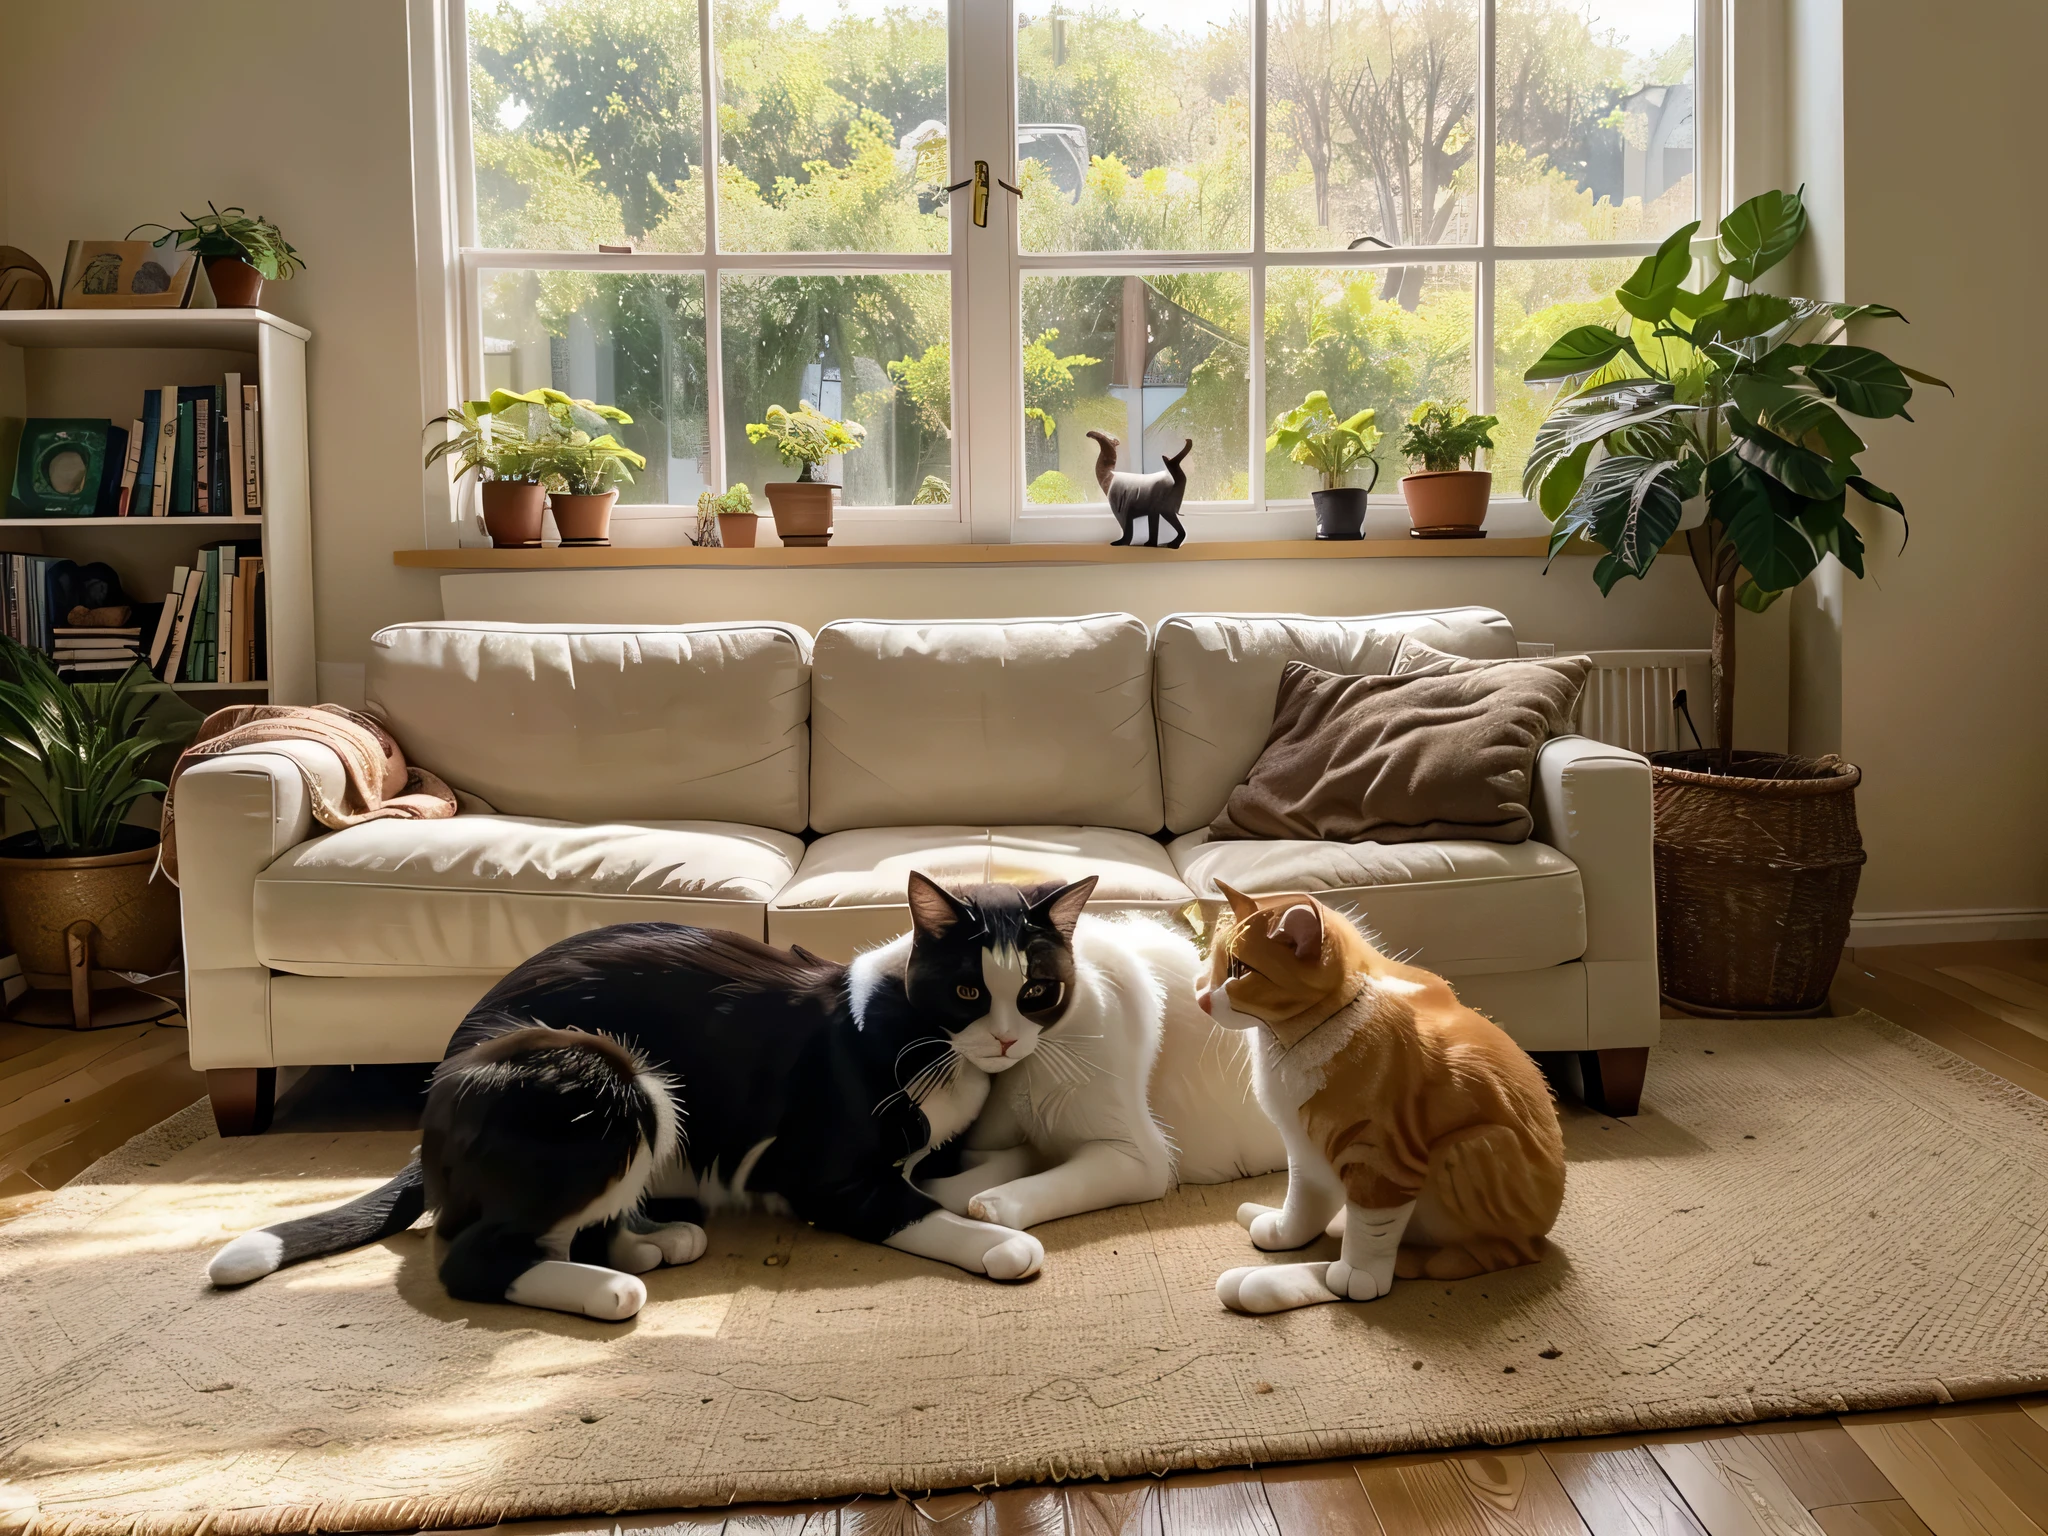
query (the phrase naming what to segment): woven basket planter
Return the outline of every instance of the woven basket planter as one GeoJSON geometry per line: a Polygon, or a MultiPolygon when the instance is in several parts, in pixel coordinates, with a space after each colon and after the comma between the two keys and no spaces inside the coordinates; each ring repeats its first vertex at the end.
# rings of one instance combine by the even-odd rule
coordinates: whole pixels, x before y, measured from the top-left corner
{"type": "Polygon", "coordinates": [[[1847,937],[1864,855],[1853,802],[1861,770],[1832,756],[1816,759],[1737,751],[1731,776],[1708,773],[1712,751],[1683,751],[1652,754],[1655,813],[1655,875],[1661,987],[1666,1000],[1691,1012],[1713,1016],[1817,1017],[1828,1007],[1828,991],[1847,937]]]}

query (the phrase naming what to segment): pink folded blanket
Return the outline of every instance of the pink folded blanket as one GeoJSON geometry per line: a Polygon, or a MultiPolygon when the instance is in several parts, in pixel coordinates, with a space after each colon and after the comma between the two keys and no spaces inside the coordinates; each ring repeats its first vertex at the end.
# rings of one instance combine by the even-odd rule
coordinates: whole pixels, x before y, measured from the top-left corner
{"type": "Polygon", "coordinates": [[[342,706],[327,704],[312,706],[238,705],[217,710],[205,719],[173,769],[163,804],[161,867],[175,884],[178,875],[173,810],[178,779],[190,765],[243,747],[309,740],[330,748],[344,765],[344,787],[339,801],[329,794],[326,785],[301,765],[315,819],[325,826],[338,829],[381,818],[440,819],[456,815],[457,798],[447,784],[429,771],[408,764],[396,740],[375,719],[342,706]]]}

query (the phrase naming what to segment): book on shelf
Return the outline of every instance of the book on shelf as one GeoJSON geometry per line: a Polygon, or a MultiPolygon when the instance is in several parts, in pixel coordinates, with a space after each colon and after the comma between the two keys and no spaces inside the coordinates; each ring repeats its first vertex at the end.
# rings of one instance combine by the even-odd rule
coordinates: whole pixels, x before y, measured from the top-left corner
{"type": "Polygon", "coordinates": [[[116,514],[124,518],[129,515],[141,465],[144,424],[139,420],[131,422],[128,442],[124,452],[116,514]]]}
{"type": "MultiPolygon", "coordinates": [[[[260,389],[232,372],[220,384],[155,386],[145,392],[140,414],[125,427],[112,420],[31,421],[16,457],[16,479],[34,448],[33,428],[83,430],[92,441],[99,477],[96,495],[89,493],[89,509],[66,507],[33,514],[100,517],[261,516],[260,389]]],[[[14,517],[33,515],[19,507],[11,508],[14,517]]]]}
{"type": "Polygon", "coordinates": [[[151,514],[155,517],[168,516],[171,508],[178,439],[179,417],[177,386],[165,386],[155,391],[159,402],[157,443],[151,514]]]}
{"type": "Polygon", "coordinates": [[[243,475],[243,388],[240,373],[230,372],[225,375],[224,399],[225,451],[222,479],[227,499],[225,511],[234,516],[247,516],[249,507],[243,475]]]}
{"type": "Polygon", "coordinates": [[[251,516],[259,513],[264,505],[262,485],[260,393],[258,386],[244,384],[243,389],[243,471],[245,479],[244,494],[246,509],[251,516]]]}

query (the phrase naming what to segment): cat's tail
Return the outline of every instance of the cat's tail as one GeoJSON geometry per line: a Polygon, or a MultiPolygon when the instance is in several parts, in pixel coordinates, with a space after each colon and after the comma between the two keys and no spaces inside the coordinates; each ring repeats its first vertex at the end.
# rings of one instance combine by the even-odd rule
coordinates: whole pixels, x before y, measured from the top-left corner
{"type": "Polygon", "coordinates": [[[401,1173],[383,1185],[347,1203],[319,1213],[243,1234],[218,1251],[207,1267],[207,1278],[216,1288],[244,1285],[290,1264],[364,1245],[400,1233],[411,1227],[425,1210],[425,1187],[421,1161],[417,1154],[401,1173]]]}

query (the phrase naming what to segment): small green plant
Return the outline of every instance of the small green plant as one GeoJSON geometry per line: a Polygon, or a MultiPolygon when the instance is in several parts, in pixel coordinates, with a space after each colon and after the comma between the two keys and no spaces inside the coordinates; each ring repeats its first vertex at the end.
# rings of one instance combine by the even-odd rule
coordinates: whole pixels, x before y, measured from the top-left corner
{"type": "Polygon", "coordinates": [[[1420,462],[1425,472],[1438,473],[1474,468],[1478,451],[1494,447],[1491,432],[1499,424],[1496,416],[1473,416],[1461,405],[1447,405],[1434,401],[1424,401],[1411,415],[1402,440],[1402,454],[1412,462],[1420,462]]]}
{"type": "Polygon", "coordinates": [[[426,432],[443,431],[443,436],[428,447],[424,465],[429,468],[445,459],[453,459],[457,479],[474,473],[480,481],[538,481],[542,450],[513,419],[498,420],[492,409],[492,401],[467,401],[427,423],[426,432]]]}
{"type": "Polygon", "coordinates": [[[772,440],[784,464],[800,467],[799,483],[816,481],[815,468],[827,459],[860,448],[865,436],[865,428],[857,422],[836,420],[820,413],[808,402],[802,402],[794,413],[778,405],[769,405],[763,422],[748,424],[745,429],[750,443],[772,440]]]}
{"type": "Polygon", "coordinates": [[[279,227],[260,214],[252,216],[238,205],[222,210],[208,202],[209,214],[196,216],[179,213],[185,223],[180,228],[147,222],[130,230],[128,239],[149,228],[165,231],[152,243],[158,247],[174,242],[176,249],[194,249],[200,258],[231,257],[245,261],[267,280],[287,280],[306,267],[296,251],[283,237],[279,227]]]}
{"type": "Polygon", "coordinates": [[[609,429],[613,424],[631,424],[632,418],[618,407],[573,398],[562,392],[544,388],[523,392],[497,390],[486,400],[465,402],[431,421],[426,430],[454,428],[429,447],[425,461],[428,467],[452,455],[458,476],[475,473],[483,480],[537,482],[564,494],[597,494],[633,480],[626,467],[645,468],[645,458],[621,444],[609,429]]]}
{"type": "Polygon", "coordinates": [[[744,483],[734,483],[721,495],[707,489],[701,492],[696,505],[697,517],[696,532],[693,542],[700,547],[716,547],[721,544],[717,520],[720,515],[756,515],[754,503],[748,486],[744,483]]]}
{"type": "Polygon", "coordinates": [[[20,806],[31,822],[45,855],[87,857],[117,851],[118,832],[135,800],[165,790],[165,782],[150,775],[151,758],[167,758],[191,736],[200,718],[140,662],[111,682],[71,682],[61,678],[47,655],[0,636],[0,793],[20,806]]]}
{"type": "Polygon", "coordinates": [[[1071,505],[1080,503],[1083,498],[1071,479],[1059,470],[1048,470],[1033,479],[1026,488],[1026,501],[1038,505],[1071,505]]]}
{"type": "Polygon", "coordinates": [[[1303,403],[1278,418],[1266,443],[1267,452],[1285,450],[1290,459],[1311,469],[1322,477],[1324,490],[1337,490],[1352,471],[1369,460],[1382,435],[1375,423],[1376,411],[1370,408],[1340,420],[1325,391],[1317,390],[1306,396],[1303,403]]]}
{"type": "Polygon", "coordinates": [[[926,475],[912,499],[912,505],[945,505],[951,503],[953,494],[950,485],[943,479],[934,475],[926,475]]]}

